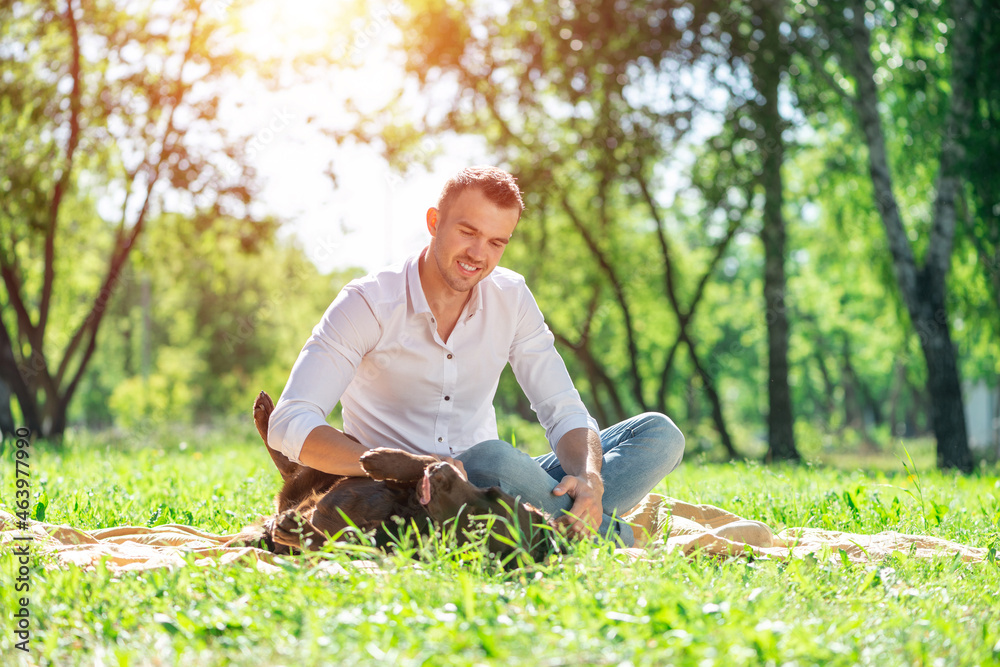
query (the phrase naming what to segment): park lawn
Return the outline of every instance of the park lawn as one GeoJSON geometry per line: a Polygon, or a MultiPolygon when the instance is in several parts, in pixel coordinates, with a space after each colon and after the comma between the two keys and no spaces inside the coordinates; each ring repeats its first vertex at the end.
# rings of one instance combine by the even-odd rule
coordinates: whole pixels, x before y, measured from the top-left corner
{"type": "MultiPolygon", "coordinates": [[[[376,573],[351,566],[350,560],[374,556],[354,550],[291,559],[279,574],[263,574],[242,565],[114,575],[107,571],[47,570],[36,557],[31,574],[31,654],[15,651],[10,612],[17,608],[12,556],[0,554],[0,597],[4,611],[0,654],[18,664],[192,665],[329,664],[431,665],[518,664],[547,665],[678,664],[967,665],[1000,664],[1000,569],[995,562],[968,565],[954,559],[917,560],[902,554],[869,567],[809,558],[787,562],[681,558],[654,551],[650,562],[629,562],[605,546],[580,544],[573,553],[527,570],[502,574],[489,559],[436,552],[418,563],[404,556],[375,555],[381,569],[376,573]],[[315,566],[318,558],[344,563],[345,572],[333,575],[315,566]]],[[[268,510],[280,479],[250,427],[235,423],[222,429],[118,438],[71,434],[61,449],[42,443],[31,448],[32,490],[47,521],[89,529],[124,524],[187,523],[212,532],[234,532],[268,510]]],[[[780,528],[805,525],[859,532],[923,532],[986,548],[1000,549],[1000,485],[995,468],[966,477],[926,470],[865,473],[812,464],[795,468],[713,463],[693,456],[656,490],[691,502],[712,503],[780,528]]],[[[9,511],[14,501],[10,442],[3,451],[0,506],[9,511]]]]}

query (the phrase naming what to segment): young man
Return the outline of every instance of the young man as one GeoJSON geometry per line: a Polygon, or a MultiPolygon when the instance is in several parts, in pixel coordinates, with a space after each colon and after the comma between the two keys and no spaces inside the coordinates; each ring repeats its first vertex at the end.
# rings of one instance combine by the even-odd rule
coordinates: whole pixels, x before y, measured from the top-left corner
{"type": "Polygon", "coordinates": [[[599,531],[634,545],[632,528],[614,519],[638,504],[658,482],[681,462],[685,438],[667,416],[649,412],[601,431],[582,403],[535,301],[520,275],[497,266],[524,208],[514,177],[492,166],[464,169],[445,185],[437,206],[426,213],[430,244],[403,264],[349,283],[337,296],[301,351],[269,422],[268,444],[294,461],[334,474],[364,475],[358,459],[365,450],[384,445],[450,460],[478,487],[495,486],[558,517],[573,532],[599,531]],[[500,374],[509,363],[545,430],[553,452],[534,459],[498,439],[493,401],[500,374]],[[344,431],[326,425],[325,418],[340,400],[343,408],[344,431]]]}

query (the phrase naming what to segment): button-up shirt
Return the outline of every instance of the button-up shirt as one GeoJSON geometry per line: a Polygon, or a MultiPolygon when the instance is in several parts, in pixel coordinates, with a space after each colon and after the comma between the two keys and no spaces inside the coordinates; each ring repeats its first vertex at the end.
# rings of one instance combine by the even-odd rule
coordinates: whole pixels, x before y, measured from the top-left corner
{"type": "Polygon", "coordinates": [[[589,415],[554,345],[554,338],[522,276],[499,266],[473,288],[466,306],[447,341],[442,340],[418,277],[421,252],[400,265],[346,284],[325,313],[298,356],[284,390],[269,421],[268,444],[297,462],[306,436],[326,419],[339,400],[342,405],[344,431],[369,447],[393,447],[421,454],[453,456],[485,440],[499,438],[493,401],[501,372],[508,362],[537,415],[552,449],[565,434],[575,428],[599,429],[596,421],[589,415]]]}

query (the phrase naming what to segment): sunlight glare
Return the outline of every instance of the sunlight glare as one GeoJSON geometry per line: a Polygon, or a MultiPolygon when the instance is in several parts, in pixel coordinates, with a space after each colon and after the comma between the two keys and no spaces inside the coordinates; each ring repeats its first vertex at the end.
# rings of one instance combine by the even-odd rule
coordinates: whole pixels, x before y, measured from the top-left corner
{"type": "Polygon", "coordinates": [[[260,58],[291,58],[319,53],[336,58],[345,52],[350,39],[349,26],[355,12],[351,2],[331,2],[327,0],[297,0],[291,3],[274,0],[253,0],[239,6],[240,17],[247,41],[246,48],[252,49],[260,58]]]}

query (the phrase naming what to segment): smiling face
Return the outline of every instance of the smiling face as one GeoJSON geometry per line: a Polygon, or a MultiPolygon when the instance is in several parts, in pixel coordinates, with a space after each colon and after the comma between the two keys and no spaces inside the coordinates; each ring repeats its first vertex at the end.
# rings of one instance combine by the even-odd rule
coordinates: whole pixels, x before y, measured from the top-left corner
{"type": "Polygon", "coordinates": [[[520,213],[519,208],[501,208],[491,201],[478,188],[467,188],[458,195],[443,214],[435,208],[428,209],[427,225],[432,238],[427,255],[427,268],[433,281],[444,288],[456,293],[468,292],[477,283],[489,275],[499,262],[517,223],[520,213]]]}

